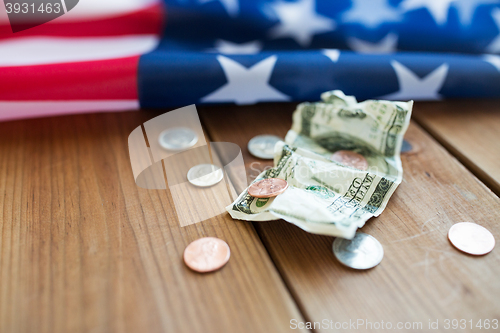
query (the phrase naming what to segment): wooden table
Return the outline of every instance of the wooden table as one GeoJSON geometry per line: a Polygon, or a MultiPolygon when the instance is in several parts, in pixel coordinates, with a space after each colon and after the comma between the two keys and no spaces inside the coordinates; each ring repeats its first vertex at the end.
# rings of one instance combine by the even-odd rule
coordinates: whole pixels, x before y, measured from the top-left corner
{"type": "MultiPolygon", "coordinates": [[[[447,240],[447,231],[452,224],[462,221],[474,221],[488,228],[500,242],[500,101],[455,101],[415,104],[413,120],[405,138],[414,146],[411,152],[402,155],[405,178],[381,216],[370,220],[362,230],[376,237],[384,246],[385,256],[380,266],[367,271],[353,271],[336,262],[331,250],[333,238],[309,234],[283,221],[250,223],[232,220],[227,213],[187,227],[179,227],[174,215],[172,198],[168,190],[144,190],[135,185],[128,156],[127,137],[134,128],[167,110],[69,116],[0,123],[0,332],[149,332],[341,332],[387,331],[388,325],[412,325],[410,331],[450,332],[446,320],[465,319],[469,328],[461,332],[500,331],[475,328],[479,320],[500,319],[500,248],[483,257],[469,256],[454,249],[447,240]],[[192,272],[183,264],[182,253],[186,245],[201,236],[214,236],[227,240],[232,252],[231,260],[221,271],[204,275],[192,272]],[[314,329],[300,328],[306,322],[317,322],[314,329]],[[437,321],[438,329],[429,330],[429,324],[437,321]]],[[[291,125],[292,104],[265,104],[248,107],[200,107],[199,112],[209,140],[232,142],[241,146],[250,180],[271,163],[251,157],[246,148],[248,140],[258,134],[275,134],[283,137],[291,125]]]]}

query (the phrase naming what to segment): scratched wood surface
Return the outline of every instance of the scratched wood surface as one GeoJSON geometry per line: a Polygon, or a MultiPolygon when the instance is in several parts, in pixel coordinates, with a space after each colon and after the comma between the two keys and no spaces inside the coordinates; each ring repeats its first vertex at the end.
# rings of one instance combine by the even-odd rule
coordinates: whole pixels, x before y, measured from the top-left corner
{"type": "Polygon", "coordinates": [[[472,100],[425,103],[425,107],[420,108],[415,114],[415,119],[444,146],[449,150],[465,165],[496,193],[500,196],[500,100],[472,100]]]}
{"type": "Polygon", "coordinates": [[[193,225],[181,228],[174,214],[172,198],[168,191],[144,190],[135,185],[130,165],[127,144],[128,135],[135,128],[163,111],[86,115],[8,122],[0,125],[0,333],[35,332],[39,333],[76,332],[289,332],[289,320],[303,318],[251,224],[231,220],[227,214],[193,225]],[[232,254],[230,262],[220,271],[205,275],[192,272],[182,263],[182,253],[188,243],[202,236],[214,236],[227,240],[232,254]]]}
{"type": "MultiPolygon", "coordinates": [[[[384,247],[385,257],[380,265],[369,271],[353,271],[336,262],[331,250],[333,238],[309,234],[283,221],[253,223],[307,321],[322,323],[314,331],[323,332],[332,331],[330,326],[339,323],[345,328],[336,331],[386,331],[374,329],[383,321],[395,328],[400,324],[411,325],[413,331],[419,331],[419,322],[423,331],[446,332],[446,319],[472,320],[475,326],[479,319],[500,319],[500,252],[498,248],[484,257],[475,257],[461,253],[452,247],[447,238],[447,231],[456,222],[473,221],[487,227],[498,241],[500,237],[500,199],[494,194],[430,136],[413,122],[405,138],[414,146],[414,150],[402,156],[404,179],[381,216],[370,220],[362,230],[378,239],[384,247]],[[439,325],[437,330],[429,330],[429,321],[435,323],[436,319],[439,325]],[[343,323],[360,322],[359,330],[343,323]]],[[[250,180],[271,163],[252,157],[245,146],[252,137],[259,134],[273,134],[284,137],[291,124],[291,115],[295,105],[282,104],[235,108],[230,106],[208,107],[202,109],[200,114],[212,140],[234,142],[242,148],[250,180]]],[[[469,327],[458,332],[484,331],[469,327]]],[[[426,108],[425,104],[416,103],[415,108],[426,108]]]]}

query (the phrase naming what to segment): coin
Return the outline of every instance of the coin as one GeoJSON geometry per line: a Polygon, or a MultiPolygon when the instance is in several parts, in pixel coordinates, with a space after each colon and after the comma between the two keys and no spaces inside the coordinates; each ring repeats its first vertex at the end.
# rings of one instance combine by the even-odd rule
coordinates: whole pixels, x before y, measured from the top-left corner
{"type": "Polygon", "coordinates": [[[449,230],[448,235],[449,241],[458,249],[472,255],[483,255],[492,251],[495,246],[495,239],[489,230],[475,223],[467,222],[462,222],[453,225],[449,230]]]}
{"type": "Polygon", "coordinates": [[[413,148],[411,144],[406,140],[404,138],[401,150],[401,153],[405,153],[410,152],[413,148]]]}
{"type": "Polygon", "coordinates": [[[165,149],[173,151],[179,151],[187,149],[194,146],[198,140],[198,135],[192,130],[188,128],[184,127],[174,127],[166,130],[160,133],[159,138],[159,144],[165,149]]]}
{"type": "Polygon", "coordinates": [[[248,144],[248,149],[251,154],[256,157],[263,159],[274,159],[274,147],[277,142],[283,140],[277,136],[269,135],[258,135],[251,139],[248,144]]]}
{"type": "Polygon", "coordinates": [[[379,241],[372,236],[364,233],[358,232],[352,240],[345,239],[337,237],[333,243],[333,252],[337,259],[345,266],[355,269],[369,269],[374,267],[382,261],[384,253],[383,248],[379,241]]]}
{"type": "Polygon", "coordinates": [[[220,182],[223,178],[223,173],[222,169],[214,165],[210,164],[201,164],[193,167],[188,171],[187,176],[188,181],[192,184],[199,187],[207,187],[212,186],[220,182]]]}
{"type": "Polygon", "coordinates": [[[257,182],[251,185],[248,189],[248,193],[252,196],[258,198],[265,198],[274,197],[284,192],[288,187],[288,183],[284,180],[276,178],[268,178],[270,179],[265,179],[257,182]]]}
{"type": "Polygon", "coordinates": [[[339,150],[331,156],[332,160],[351,167],[361,170],[366,171],[368,168],[368,163],[364,156],[361,155],[352,151],[344,150],[339,150]]]}
{"type": "Polygon", "coordinates": [[[227,243],[220,239],[213,237],[205,237],[194,241],[187,246],[184,252],[183,257],[185,264],[192,270],[202,273],[214,271],[219,269],[227,263],[230,257],[230,249],[227,243]]]}

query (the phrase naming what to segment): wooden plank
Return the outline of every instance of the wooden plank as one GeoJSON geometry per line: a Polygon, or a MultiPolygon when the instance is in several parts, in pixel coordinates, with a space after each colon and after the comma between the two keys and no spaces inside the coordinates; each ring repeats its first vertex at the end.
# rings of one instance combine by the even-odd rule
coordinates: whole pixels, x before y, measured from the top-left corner
{"type": "Polygon", "coordinates": [[[443,145],[499,196],[500,194],[500,141],[500,100],[457,100],[444,103],[437,102],[429,103],[422,103],[414,115],[415,119],[443,145]]]}
{"type": "MultiPolygon", "coordinates": [[[[327,324],[316,328],[317,333],[332,331],[331,326],[363,320],[366,327],[362,325],[355,330],[352,326],[338,331],[377,331],[373,325],[390,322],[394,329],[399,322],[403,325],[421,325],[423,331],[447,332],[444,320],[458,319],[473,320],[474,326],[479,319],[500,319],[500,252],[498,248],[486,256],[475,257],[464,254],[454,249],[447,240],[447,230],[455,223],[462,221],[474,221],[488,228],[498,240],[500,236],[500,200],[417,125],[412,123],[405,138],[419,149],[402,156],[404,179],[381,216],[370,220],[362,230],[378,239],[384,247],[385,257],[380,265],[369,271],[357,271],[346,268],[337,262],[331,251],[333,238],[309,234],[294,226],[283,221],[253,223],[308,321],[327,324]],[[439,320],[439,329],[430,330],[428,324],[439,320]]],[[[271,163],[251,157],[246,147],[248,141],[256,134],[273,134],[284,137],[291,124],[291,115],[295,105],[279,104],[248,107],[206,107],[201,110],[201,116],[213,140],[233,142],[242,146],[250,180],[271,163]]],[[[474,328],[461,331],[480,331],[474,328]]]]}
{"type": "Polygon", "coordinates": [[[135,184],[129,160],[127,138],[131,130],[159,113],[132,112],[119,114],[85,115],[0,123],[0,289],[0,332],[230,332],[289,332],[288,321],[301,315],[251,224],[233,221],[226,215],[181,228],[174,215],[172,199],[168,191],[139,189],[135,184]],[[203,275],[190,271],[182,261],[183,249],[192,241],[203,236],[215,236],[227,241],[231,249],[231,260],[221,271],[203,275]]]}

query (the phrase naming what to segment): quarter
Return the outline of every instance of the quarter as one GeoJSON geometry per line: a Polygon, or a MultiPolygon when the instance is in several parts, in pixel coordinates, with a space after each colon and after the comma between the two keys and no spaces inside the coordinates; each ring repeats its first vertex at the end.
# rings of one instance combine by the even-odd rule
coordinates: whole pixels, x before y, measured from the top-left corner
{"type": "Polygon", "coordinates": [[[174,127],[166,130],[160,133],[159,138],[159,142],[160,146],[167,150],[174,151],[181,151],[193,147],[197,143],[198,139],[198,135],[192,130],[188,128],[184,127],[174,127]]]}
{"type": "Polygon", "coordinates": [[[358,232],[352,240],[345,239],[337,237],[333,243],[333,252],[336,258],[344,265],[351,268],[360,270],[369,269],[375,267],[382,261],[384,254],[383,248],[379,241],[372,236],[364,233],[358,232]]]}
{"type": "Polygon", "coordinates": [[[188,181],[193,185],[200,187],[207,187],[212,186],[220,182],[223,178],[223,173],[222,169],[217,166],[210,164],[201,164],[193,167],[188,171],[187,176],[188,181]]]}
{"type": "Polygon", "coordinates": [[[274,159],[274,147],[277,142],[283,140],[277,136],[271,135],[258,135],[251,139],[248,144],[248,149],[251,154],[256,157],[263,159],[274,159]]]}

